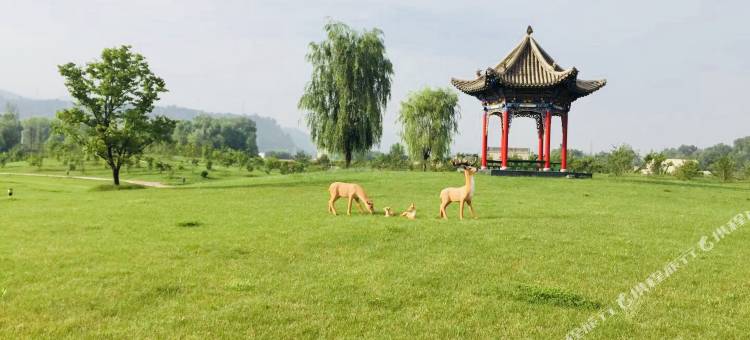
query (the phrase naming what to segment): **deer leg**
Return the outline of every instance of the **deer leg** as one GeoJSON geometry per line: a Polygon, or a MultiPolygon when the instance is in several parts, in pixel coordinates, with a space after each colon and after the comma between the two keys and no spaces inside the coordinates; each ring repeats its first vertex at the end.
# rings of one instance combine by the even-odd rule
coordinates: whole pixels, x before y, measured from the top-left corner
{"type": "Polygon", "coordinates": [[[461,220],[463,219],[464,211],[464,205],[465,201],[463,200],[462,199],[459,203],[459,219],[461,220]]]}
{"type": "Polygon", "coordinates": [[[331,197],[328,204],[329,204],[329,213],[330,211],[333,215],[337,215],[337,213],[335,207],[335,202],[337,201],[338,197],[331,197]]]}
{"type": "Polygon", "coordinates": [[[353,198],[351,195],[348,199],[347,214],[349,216],[351,215],[351,211],[353,198]]]}
{"type": "Polygon", "coordinates": [[[449,205],[450,201],[446,201],[441,203],[440,211],[441,213],[441,217],[445,219],[449,219],[448,218],[446,210],[446,207],[449,205]]]}
{"type": "Polygon", "coordinates": [[[469,206],[472,217],[475,218],[477,217],[471,201],[466,201],[466,202],[468,205],[469,206]]]}

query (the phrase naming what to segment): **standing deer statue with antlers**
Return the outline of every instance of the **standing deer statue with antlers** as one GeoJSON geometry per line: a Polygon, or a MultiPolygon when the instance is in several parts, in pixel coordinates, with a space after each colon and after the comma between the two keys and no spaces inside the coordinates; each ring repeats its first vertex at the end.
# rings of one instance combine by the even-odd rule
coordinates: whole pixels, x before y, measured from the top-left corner
{"type": "Polygon", "coordinates": [[[472,164],[464,159],[465,160],[459,161],[453,160],[453,165],[462,168],[464,173],[465,183],[463,187],[451,187],[443,189],[440,194],[441,201],[440,210],[440,217],[446,219],[447,219],[446,207],[453,202],[459,202],[459,219],[463,219],[465,202],[469,206],[472,217],[476,218],[476,216],[472,203],[475,187],[474,176],[477,171],[476,167],[470,166],[472,164]]]}

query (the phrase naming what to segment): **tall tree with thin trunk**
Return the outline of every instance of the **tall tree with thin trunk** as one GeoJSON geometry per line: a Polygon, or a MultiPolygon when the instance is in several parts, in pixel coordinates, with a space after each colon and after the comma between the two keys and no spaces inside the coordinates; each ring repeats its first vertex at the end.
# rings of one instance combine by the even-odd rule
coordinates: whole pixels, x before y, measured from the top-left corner
{"type": "Polygon", "coordinates": [[[301,110],[307,111],[306,121],[311,133],[311,137],[318,147],[327,151],[344,155],[347,167],[350,165],[353,153],[371,150],[372,146],[379,143],[382,135],[382,117],[389,99],[393,72],[392,65],[386,54],[382,31],[375,29],[358,32],[339,22],[330,22],[324,26],[328,37],[324,41],[310,43],[306,58],[313,68],[311,81],[307,84],[298,105],[301,110]]]}
{"type": "Polygon", "coordinates": [[[70,63],[59,66],[59,72],[65,79],[65,85],[74,99],[75,107],[57,112],[57,116],[60,121],[59,131],[69,136],[88,151],[103,159],[112,170],[114,184],[119,185],[119,174],[121,167],[132,156],[142,154],[145,148],[154,142],[168,140],[176,123],[163,116],[149,116],[160,93],[167,92],[164,81],[152,73],[143,55],[132,52],[130,45],[121,47],[104,49],[100,59],[81,66],[70,63]]]}
{"type": "Polygon", "coordinates": [[[439,89],[426,88],[418,92],[411,93],[407,99],[401,103],[401,108],[398,119],[402,126],[401,136],[408,149],[412,159],[421,160],[423,168],[425,172],[430,159],[441,159],[447,157],[450,151],[450,145],[458,128],[458,120],[460,116],[460,109],[458,105],[458,95],[450,89],[437,88],[439,89]]]}

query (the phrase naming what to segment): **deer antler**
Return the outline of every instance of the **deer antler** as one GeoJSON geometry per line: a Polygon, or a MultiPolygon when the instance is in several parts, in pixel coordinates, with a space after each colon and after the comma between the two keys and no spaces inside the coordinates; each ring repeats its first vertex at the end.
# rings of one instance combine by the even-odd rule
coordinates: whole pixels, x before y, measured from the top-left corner
{"type": "Polygon", "coordinates": [[[470,163],[464,159],[453,159],[452,161],[452,165],[455,167],[463,167],[470,166],[470,163]]]}
{"type": "Polygon", "coordinates": [[[464,156],[462,157],[457,157],[452,160],[452,165],[456,167],[461,167],[474,166],[476,165],[478,161],[478,157],[474,156],[472,157],[468,157],[464,156]]]}

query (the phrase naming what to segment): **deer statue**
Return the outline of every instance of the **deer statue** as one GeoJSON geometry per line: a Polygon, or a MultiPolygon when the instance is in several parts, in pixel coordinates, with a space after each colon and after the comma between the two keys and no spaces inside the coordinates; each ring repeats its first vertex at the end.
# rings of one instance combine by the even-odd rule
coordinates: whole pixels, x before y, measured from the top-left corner
{"type": "Polygon", "coordinates": [[[476,218],[476,214],[472,205],[472,201],[475,188],[474,176],[477,171],[476,167],[470,166],[470,163],[465,160],[461,161],[454,160],[453,165],[463,169],[465,181],[464,187],[451,187],[443,189],[440,194],[441,201],[440,210],[440,217],[446,219],[447,219],[446,207],[453,202],[459,202],[459,219],[463,220],[464,210],[464,202],[468,205],[470,209],[472,217],[476,218]]]}
{"type": "Polygon", "coordinates": [[[412,220],[416,219],[416,208],[414,203],[411,203],[411,204],[408,209],[401,214],[402,217],[405,217],[412,220]]]}
{"type": "Polygon", "coordinates": [[[359,210],[364,213],[366,209],[371,215],[374,211],[374,204],[368,197],[363,188],[359,184],[350,183],[334,182],[329,187],[329,192],[328,211],[334,215],[338,215],[335,208],[335,202],[341,197],[348,197],[347,215],[351,215],[352,202],[356,201],[359,210]],[[366,207],[364,210],[360,201],[364,201],[366,207]]]}

